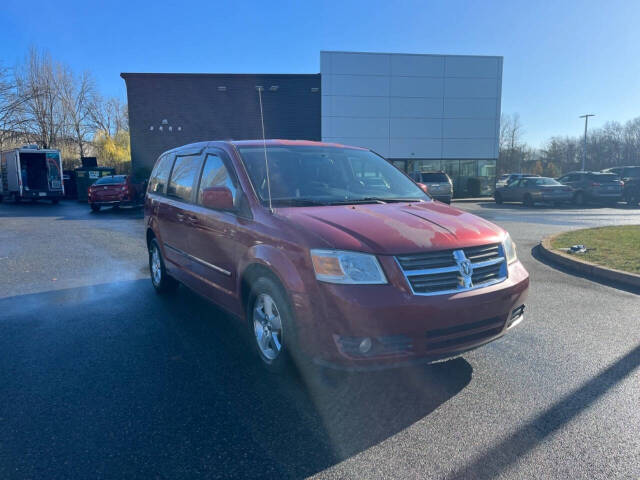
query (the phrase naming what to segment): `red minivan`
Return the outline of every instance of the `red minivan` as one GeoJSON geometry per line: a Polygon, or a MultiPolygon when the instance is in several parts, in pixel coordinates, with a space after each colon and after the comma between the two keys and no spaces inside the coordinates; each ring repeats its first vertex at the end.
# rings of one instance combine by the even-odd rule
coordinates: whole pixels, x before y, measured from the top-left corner
{"type": "Polygon", "coordinates": [[[169,293],[181,282],[247,323],[256,355],[268,369],[280,371],[292,363],[311,361],[320,365],[359,370],[437,361],[458,355],[499,338],[522,320],[530,276],[517,258],[515,246],[508,233],[486,220],[431,199],[415,182],[380,156],[367,149],[307,141],[263,140],[195,143],[163,153],[157,161],[149,182],[145,203],[145,224],[152,284],[159,293],[169,293]]]}

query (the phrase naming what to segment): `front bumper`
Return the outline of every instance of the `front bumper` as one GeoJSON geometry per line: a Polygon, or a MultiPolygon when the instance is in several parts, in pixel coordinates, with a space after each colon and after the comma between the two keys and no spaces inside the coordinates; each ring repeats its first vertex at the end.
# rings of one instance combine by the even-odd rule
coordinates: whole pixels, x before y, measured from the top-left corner
{"type": "MultiPolygon", "coordinates": [[[[319,299],[313,301],[314,308],[300,308],[300,301],[296,306],[296,317],[300,325],[298,338],[301,348],[318,364],[351,370],[366,370],[392,367],[409,364],[439,361],[456,356],[497,339],[522,320],[522,314],[513,315],[525,303],[529,283],[529,275],[520,262],[509,265],[509,275],[506,280],[491,286],[453,294],[422,296],[412,294],[404,278],[391,276],[389,285],[339,285],[319,283],[319,299]],[[372,342],[372,348],[365,354],[358,349],[364,338],[372,342]]],[[[392,265],[385,265],[389,259],[380,258],[386,273],[392,265]]]]}

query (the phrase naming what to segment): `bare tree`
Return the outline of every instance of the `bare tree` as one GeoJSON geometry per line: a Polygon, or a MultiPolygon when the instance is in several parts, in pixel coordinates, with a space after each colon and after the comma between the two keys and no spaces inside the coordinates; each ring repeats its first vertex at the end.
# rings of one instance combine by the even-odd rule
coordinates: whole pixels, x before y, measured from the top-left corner
{"type": "Polygon", "coordinates": [[[36,141],[44,148],[51,148],[56,146],[60,136],[63,132],[66,124],[66,114],[61,97],[59,85],[64,72],[60,64],[54,62],[48,53],[41,53],[32,47],[25,64],[16,74],[18,94],[25,99],[23,113],[24,113],[25,129],[31,138],[36,141]]]}
{"type": "Polygon", "coordinates": [[[94,130],[94,126],[92,120],[92,108],[95,103],[95,85],[90,73],[86,72],[78,76],[74,75],[68,68],[64,68],[59,78],[58,84],[63,108],[64,108],[64,116],[67,121],[67,128],[68,136],[73,138],[78,148],[78,152],[81,158],[85,156],[85,146],[94,130]]]}
{"type": "Polygon", "coordinates": [[[9,142],[18,140],[20,136],[20,129],[24,123],[24,118],[22,112],[26,98],[18,95],[17,85],[15,77],[10,69],[0,65],[0,151],[4,149],[9,142]]]}
{"type": "Polygon", "coordinates": [[[524,131],[519,114],[515,113],[513,115],[501,114],[501,120],[499,136],[499,171],[503,172],[516,170],[521,171],[526,156],[525,145],[522,140],[524,131]]]}
{"type": "Polygon", "coordinates": [[[103,132],[105,135],[114,136],[120,131],[129,131],[127,107],[117,97],[105,98],[95,95],[90,111],[95,130],[103,132]]]}

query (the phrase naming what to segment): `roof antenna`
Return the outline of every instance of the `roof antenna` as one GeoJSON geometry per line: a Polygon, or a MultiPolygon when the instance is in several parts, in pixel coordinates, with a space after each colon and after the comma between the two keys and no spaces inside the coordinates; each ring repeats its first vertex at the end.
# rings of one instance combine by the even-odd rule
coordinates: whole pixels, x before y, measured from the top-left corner
{"type": "Polygon", "coordinates": [[[255,86],[258,92],[261,118],[262,132],[263,146],[265,162],[266,176],[267,187],[268,195],[269,209],[270,213],[273,213],[271,192],[270,183],[270,172],[268,158],[267,154],[265,133],[264,122],[263,107],[262,102],[262,96],[261,94],[264,88],[263,86],[255,86]]]}

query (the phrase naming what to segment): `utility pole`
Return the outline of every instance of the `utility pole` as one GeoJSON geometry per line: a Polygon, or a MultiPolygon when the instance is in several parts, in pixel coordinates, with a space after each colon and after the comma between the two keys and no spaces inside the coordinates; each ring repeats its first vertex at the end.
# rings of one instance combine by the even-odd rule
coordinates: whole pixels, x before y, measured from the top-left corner
{"type": "Polygon", "coordinates": [[[581,171],[585,171],[586,165],[587,140],[587,132],[588,118],[596,115],[594,114],[586,114],[579,117],[580,118],[585,118],[584,141],[583,154],[582,167],[581,171]]]}

